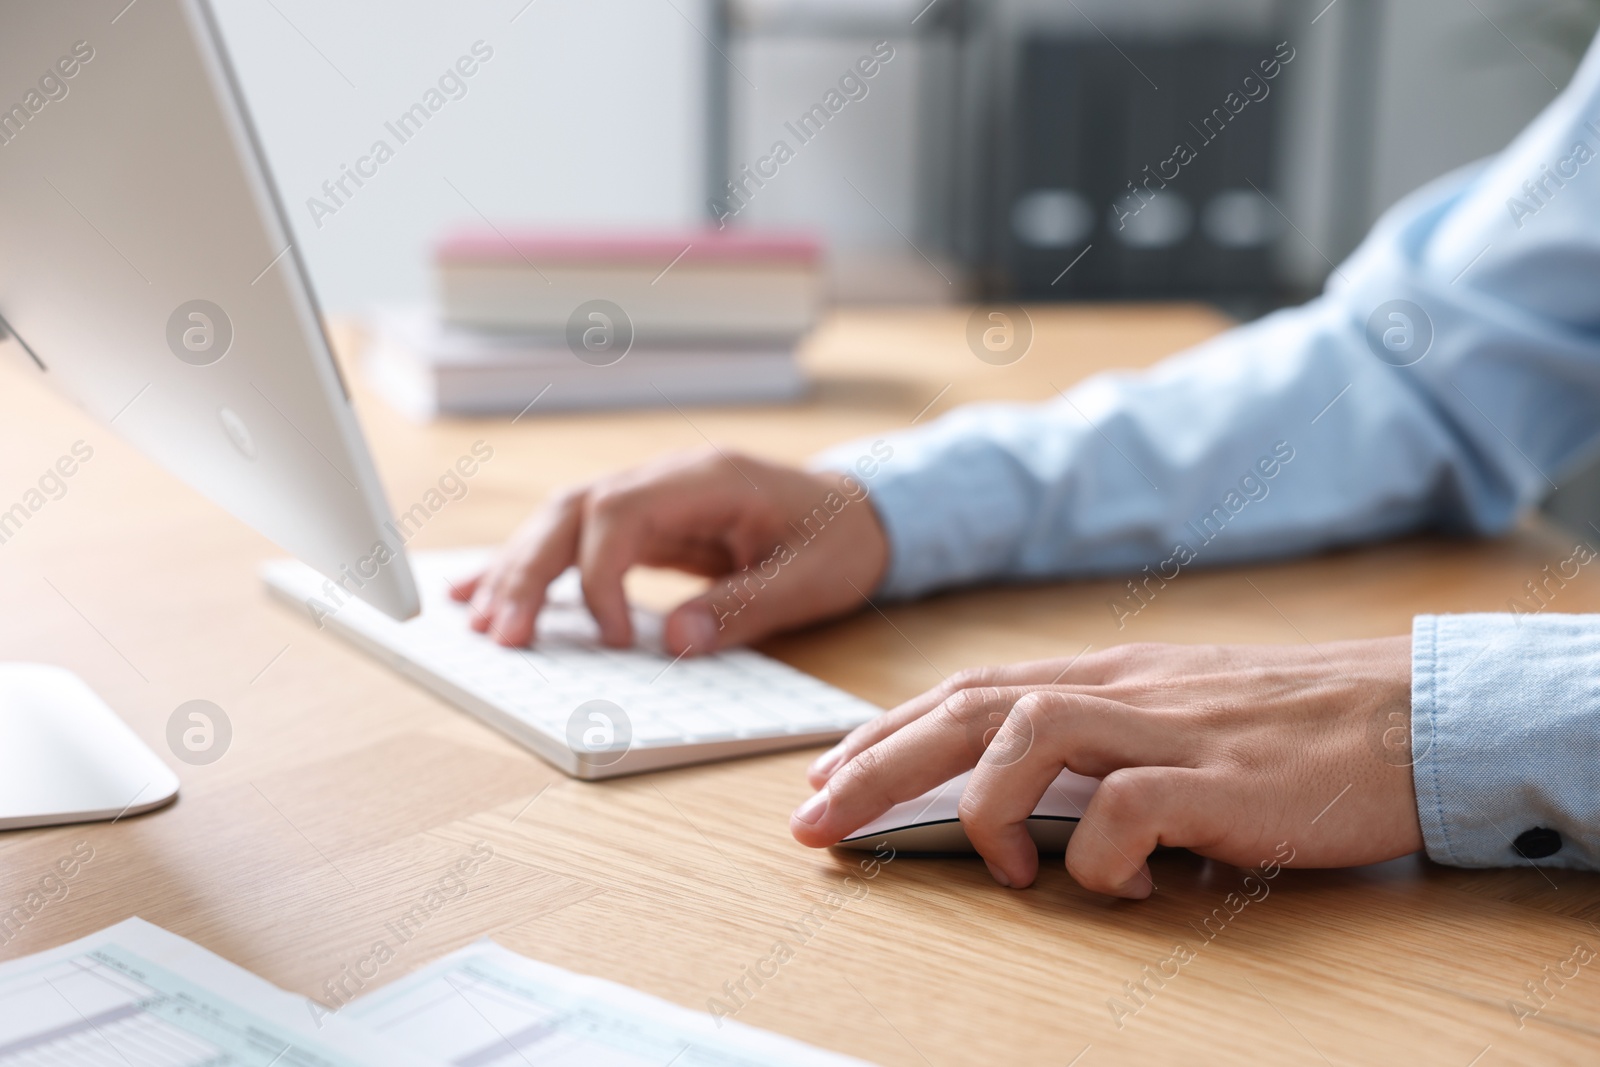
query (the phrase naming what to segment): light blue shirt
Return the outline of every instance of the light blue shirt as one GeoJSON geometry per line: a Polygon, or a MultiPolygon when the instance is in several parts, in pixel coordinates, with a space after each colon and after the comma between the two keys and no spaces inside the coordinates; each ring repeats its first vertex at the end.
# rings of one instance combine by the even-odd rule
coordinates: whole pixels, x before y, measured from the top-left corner
{"type": "MultiPolygon", "coordinates": [[[[904,598],[967,582],[1115,573],[1136,575],[1115,614],[1122,623],[1186,568],[1307,552],[1425,529],[1483,535],[1503,533],[1562,479],[1600,453],[1600,47],[1593,47],[1571,84],[1501,155],[1436,180],[1390,210],[1314,301],[1226,332],[1145,372],[1098,374],[1052,403],[972,405],[887,440],[894,452],[869,483],[892,549],[882,595],[904,598]]],[[[1511,844],[1534,827],[1556,830],[1563,846],[1543,864],[1600,869],[1600,615],[1561,615],[1560,583],[1591,561],[1574,557],[1527,576],[1537,585],[1517,591],[1529,613],[1417,617],[1413,631],[1413,771],[1426,850],[1438,862],[1466,867],[1528,864],[1511,844]]],[[[869,449],[860,443],[829,451],[818,464],[847,470],[869,449]]]]}

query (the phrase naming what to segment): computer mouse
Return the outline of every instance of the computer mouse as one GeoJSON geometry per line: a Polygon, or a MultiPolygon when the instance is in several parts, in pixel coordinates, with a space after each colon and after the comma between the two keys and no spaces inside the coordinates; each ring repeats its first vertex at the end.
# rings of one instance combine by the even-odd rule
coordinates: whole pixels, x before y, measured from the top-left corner
{"type": "MultiPolygon", "coordinates": [[[[886,813],[839,842],[839,847],[870,851],[885,842],[899,852],[945,854],[974,852],[958,816],[958,805],[971,775],[970,770],[915,799],[895,805],[886,813]]],[[[1063,852],[1099,781],[1064,769],[1046,792],[1024,826],[1042,852],[1063,852]]]]}

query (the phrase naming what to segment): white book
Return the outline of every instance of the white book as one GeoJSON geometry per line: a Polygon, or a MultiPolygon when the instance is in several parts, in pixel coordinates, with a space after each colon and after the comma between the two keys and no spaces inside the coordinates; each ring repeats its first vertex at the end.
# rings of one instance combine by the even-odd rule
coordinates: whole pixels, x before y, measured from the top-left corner
{"type": "Polygon", "coordinates": [[[818,318],[823,291],[820,248],[814,239],[796,234],[731,231],[688,231],[680,234],[566,235],[535,232],[468,230],[445,236],[435,253],[435,274],[443,318],[454,324],[475,328],[563,333],[574,310],[587,301],[604,298],[624,309],[640,342],[656,343],[711,339],[792,342],[810,328],[818,318]]]}
{"type": "Polygon", "coordinates": [[[378,312],[371,317],[365,363],[372,384],[397,410],[421,421],[444,415],[511,415],[650,406],[766,403],[796,400],[808,387],[792,346],[784,344],[678,344],[667,346],[636,343],[616,362],[602,367],[580,360],[561,337],[465,330],[444,325],[429,309],[378,312]]]}

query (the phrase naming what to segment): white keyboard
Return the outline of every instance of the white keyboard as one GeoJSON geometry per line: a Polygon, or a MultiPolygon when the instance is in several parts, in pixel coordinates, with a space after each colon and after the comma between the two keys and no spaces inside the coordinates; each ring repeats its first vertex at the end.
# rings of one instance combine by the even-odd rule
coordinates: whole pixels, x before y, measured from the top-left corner
{"type": "Polygon", "coordinates": [[[410,554],[424,610],[414,619],[399,623],[340,589],[330,595],[328,579],[295,560],[273,561],[262,566],[263,580],[276,595],[453,704],[506,733],[571,776],[595,779],[832,741],[882,712],[879,708],[775,660],[744,648],[675,660],[660,651],[661,617],[635,609],[636,648],[618,651],[598,644],[598,629],[582,602],[576,572],[568,572],[553,584],[531,649],[507,649],[468,628],[468,607],[449,598],[448,582],[469,576],[490,557],[485,549],[410,554]]]}

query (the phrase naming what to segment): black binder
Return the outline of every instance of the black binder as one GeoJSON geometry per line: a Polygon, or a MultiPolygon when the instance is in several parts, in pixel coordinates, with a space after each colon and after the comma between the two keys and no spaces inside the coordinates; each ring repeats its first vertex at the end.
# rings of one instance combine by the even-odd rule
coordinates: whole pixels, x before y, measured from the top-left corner
{"type": "Polygon", "coordinates": [[[1019,298],[1196,298],[1267,295],[1276,290],[1272,248],[1288,227],[1267,197],[1275,198],[1272,167],[1280,100],[1291,67],[1279,63],[1277,78],[1264,79],[1261,63],[1277,59],[1274,42],[1231,39],[1115,45],[1101,39],[1036,37],[1020,43],[1013,113],[993,217],[997,274],[1003,287],[1019,298]],[[1022,198],[1040,191],[1065,190],[1088,201],[1093,227],[1070,245],[1040,246],[1016,231],[1013,214],[1022,198]],[[1188,225],[1179,240],[1155,246],[1128,243],[1124,228],[1158,221],[1155,211],[1168,220],[1188,214],[1188,225]],[[1258,243],[1237,243],[1253,227],[1233,228],[1233,241],[1218,242],[1203,225],[1209,207],[1221,218],[1255,220],[1257,232],[1272,235],[1258,243]]]}

